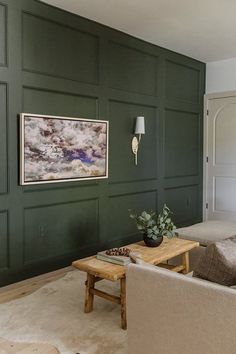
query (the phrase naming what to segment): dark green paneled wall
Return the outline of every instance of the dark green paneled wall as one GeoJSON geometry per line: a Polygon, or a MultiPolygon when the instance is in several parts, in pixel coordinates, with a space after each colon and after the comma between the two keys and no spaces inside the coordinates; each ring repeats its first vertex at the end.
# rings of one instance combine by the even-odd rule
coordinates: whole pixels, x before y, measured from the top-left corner
{"type": "Polygon", "coordinates": [[[91,254],[99,249],[123,244],[137,239],[136,229],[128,216],[128,208],[139,209],[160,209],[165,201],[174,210],[176,222],[179,226],[201,221],[202,187],[202,100],[204,91],[205,69],[204,64],[134,38],[114,30],[54,8],[33,0],[0,0],[0,148],[1,154],[0,183],[0,285],[68,264],[74,259],[91,254]],[[19,163],[18,114],[22,112],[101,119],[110,120],[109,180],[66,183],[25,187],[19,186],[19,163]],[[144,115],[146,119],[146,134],[142,139],[138,157],[139,163],[135,167],[131,147],[131,143],[134,121],[137,115],[144,115]]]}

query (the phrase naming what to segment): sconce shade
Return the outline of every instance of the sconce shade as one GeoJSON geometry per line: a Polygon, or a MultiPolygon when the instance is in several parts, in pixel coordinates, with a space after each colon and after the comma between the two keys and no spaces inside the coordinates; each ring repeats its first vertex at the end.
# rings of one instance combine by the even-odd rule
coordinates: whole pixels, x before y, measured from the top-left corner
{"type": "Polygon", "coordinates": [[[143,116],[138,116],[136,119],[135,132],[133,133],[138,134],[145,134],[145,121],[143,116]]]}

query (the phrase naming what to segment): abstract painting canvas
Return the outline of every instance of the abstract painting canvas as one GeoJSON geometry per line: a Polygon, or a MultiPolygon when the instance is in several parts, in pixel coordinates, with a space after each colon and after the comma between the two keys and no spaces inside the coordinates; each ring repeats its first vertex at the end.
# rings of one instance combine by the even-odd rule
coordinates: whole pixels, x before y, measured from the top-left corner
{"type": "Polygon", "coordinates": [[[84,180],[102,178],[108,178],[108,121],[74,118],[30,114],[22,113],[20,116],[20,144],[21,148],[20,157],[20,163],[21,167],[20,176],[20,184],[24,185],[84,180]]]}

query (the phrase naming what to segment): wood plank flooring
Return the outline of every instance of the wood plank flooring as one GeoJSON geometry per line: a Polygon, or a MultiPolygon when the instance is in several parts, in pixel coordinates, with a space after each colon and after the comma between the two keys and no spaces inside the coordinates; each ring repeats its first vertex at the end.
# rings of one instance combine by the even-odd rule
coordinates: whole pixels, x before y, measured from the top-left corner
{"type": "Polygon", "coordinates": [[[0,303],[2,303],[10,301],[30,294],[46,284],[58,279],[64,276],[67,272],[75,270],[72,266],[64,268],[48,273],[35,277],[16,283],[0,288],[0,303]]]}

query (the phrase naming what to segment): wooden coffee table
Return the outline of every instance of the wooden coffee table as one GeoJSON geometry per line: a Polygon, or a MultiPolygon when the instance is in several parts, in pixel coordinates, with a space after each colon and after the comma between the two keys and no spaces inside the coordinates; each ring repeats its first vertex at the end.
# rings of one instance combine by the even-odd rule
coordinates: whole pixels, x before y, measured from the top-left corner
{"type": "MultiPolygon", "coordinates": [[[[126,280],[125,275],[126,271],[126,267],[99,260],[94,256],[93,256],[75,261],[71,264],[76,268],[87,273],[85,301],[84,311],[87,313],[91,312],[93,308],[94,295],[96,295],[113,302],[121,305],[121,327],[126,330],[127,326],[126,315],[126,280]],[[112,281],[120,281],[120,296],[115,296],[102,291],[95,288],[95,283],[104,279],[112,281]]],[[[181,272],[185,274],[189,272],[189,251],[199,246],[198,242],[176,238],[176,237],[169,241],[165,236],[162,243],[159,247],[153,248],[146,246],[143,241],[125,246],[138,254],[140,254],[143,261],[147,263],[164,267],[176,272],[181,272]],[[162,263],[180,255],[182,256],[182,264],[174,266],[162,263]]]]}

